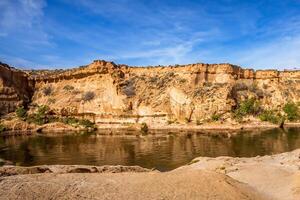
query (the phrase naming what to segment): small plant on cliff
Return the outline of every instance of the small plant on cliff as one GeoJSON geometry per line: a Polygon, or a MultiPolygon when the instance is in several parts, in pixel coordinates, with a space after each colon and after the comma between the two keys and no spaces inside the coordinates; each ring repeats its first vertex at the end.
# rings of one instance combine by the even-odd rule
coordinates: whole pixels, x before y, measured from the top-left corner
{"type": "Polygon", "coordinates": [[[70,91],[74,90],[74,87],[70,85],[66,85],[62,88],[66,91],[70,91]]]}
{"type": "Polygon", "coordinates": [[[87,91],[89,92],[85,92],[82,96],[82,100],[86,102],[89,101],[93,100],[95,97],[95,93],[91,91],[87,91]]]}
{"type": "Polygon", "coordinates": [[[297,104],[292,102],[289,102],[285,104],[283,110],[286,113],[287,117],[288,120],[293,121],[298,120],[300,118],[299,109],[298,105],[297,104]]]}
{"type": "Polygon", "coordinates": [[[52,94],[53,92],[53,88],[51,86],[47,86],[43,88],[42,91],[45,96],[48,96],[52,94]]]}
{"type": "Polygon", "coordinates": [[[221,117],[221,115],[219,114],[213,114],[211,117],[212,120],[215,121],[219,121],[221,117]]]}
{"type": "Polygon", "coordinates": [[[4,132],[6,129],[6,127],[2,124],[0,124],[0,133],[4,132]]]}
{"type": "Polygon", "coordinates": [[[141,126],[141,132],[145,134],[148,133],[149,129],[147,124],[146,123],[142,123],[141,126]]]}
{"type": "Polygon", "coordinates": [[[22,106],[20,107],[18,107],[15,112],[18,118],[23,119],[27,116],[27,112],[25,108],[22,106]]]}

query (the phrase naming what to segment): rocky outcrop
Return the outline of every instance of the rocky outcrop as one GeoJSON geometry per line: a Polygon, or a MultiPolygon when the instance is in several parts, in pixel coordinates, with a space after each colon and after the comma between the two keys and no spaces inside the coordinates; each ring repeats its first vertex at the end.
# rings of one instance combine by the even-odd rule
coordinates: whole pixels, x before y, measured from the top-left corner
{"type": "Polygon", "coordinates": [[[260,156],[248,158],[228,157],[219,157],[215,158],[203,157],[195,158],[189,166],[185,166],[176,170],[185,170],[189,169],[198,170],[207,170],[225,174],[230,177],[240,182],[247,184],[262,194],[264,194],[271,199],[290,199],[292,200],[300,198],[300,148],[291,152],[284,153],[267,156],[260,156]]]}
{"type": "Polygon", "coordinates": [[[0,115],[15,111],[16,108],[21,105],[27,105],[31,100],[34,90],[33,92],[34,86],[34,82],[29,80],[27,74],[20,70],[19,70],[12,68],[5,64],[0,62],[0,115]]]}
{"type": "MultiPolygon", "coordinates": [[[[89,65],[69,70],[43,71],[36,71],[25,73],[1,66],[0,69],[6,69],[15,75],[5,76],[5,80],[11,80],[10,87],[17,92],[11,93],[17,95],[18,99],[27,102],[22,96],[30,97],[31,105],[49,105],[54,112],[59,115],[85,116],[100,124],[109,123],[111,124],[145,122],[151,125],[175,122],[196,121],[209,118],[214,114],[222,114],[226,118],[239,101],[251,97],[259,99],[263,107],[275,109],[280,109],[287,101],[300,102],[300,71],[252,70],[229,64],[193,64],[181,66],[131,67],[124,65],[117,65],[111,62],[97,60],[89,65]],[[20,83],[23,83],[21,88],[20,83]]],[[[16,104],[5,112],[12,111],[16,104]]],[[[0,99],[1,103],[6,102],[0,99]]]]}

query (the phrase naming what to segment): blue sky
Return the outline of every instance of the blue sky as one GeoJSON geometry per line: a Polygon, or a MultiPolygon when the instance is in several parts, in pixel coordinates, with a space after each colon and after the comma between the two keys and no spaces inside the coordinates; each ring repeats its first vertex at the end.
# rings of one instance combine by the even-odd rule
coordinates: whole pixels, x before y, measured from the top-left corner
{"type": "Polygon", "coordinates": [[[154,65],[184,64],[200,62],[209,63],[220,63],[227,62],[250,68],[261,69],[273,68],[282,69],[300,69],[300,0],[184,0],[66,0],[0,0],[0,61],[23,68],[57,68],[77,66],[89,63],[96,59],[112,60],[116,63],[141,66],[154,65]]]}

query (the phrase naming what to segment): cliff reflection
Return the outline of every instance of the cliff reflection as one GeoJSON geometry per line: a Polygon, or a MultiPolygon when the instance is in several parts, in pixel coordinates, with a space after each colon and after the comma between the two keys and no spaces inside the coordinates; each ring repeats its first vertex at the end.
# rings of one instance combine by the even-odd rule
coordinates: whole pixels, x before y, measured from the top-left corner
{"type": "Polygon", "coordinates": [[[300,128],[291,128],[284,131],[280,129],[276,129],[264,131],[253,131],[243,132],[230,138],[220,136],[215,137],[194,133],[187,135],[178,134],[138,136],[106,136],[94,134],[45,135],[9,137],[0,139],[0,157],[4,159],[13,161],[20,165],[30,166],[31,165],[56,164],[75,164],[98,165],[138,165],[148,168],[155,168],[163,171],[173,169],[182,165],[186,164],[195,157],[202,156],[214,157],[221,156],[227,156],[248,157],[262,155],[279,153],[292,150],[300,147],[300,128]]]}

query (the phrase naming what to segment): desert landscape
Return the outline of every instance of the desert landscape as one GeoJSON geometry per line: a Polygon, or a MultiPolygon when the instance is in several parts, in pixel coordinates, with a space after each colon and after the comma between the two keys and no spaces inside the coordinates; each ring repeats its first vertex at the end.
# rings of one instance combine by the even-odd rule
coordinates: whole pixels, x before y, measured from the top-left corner
{"type": "MultiPolygon", "coordinates": [[[[237,130],[250,130],[249,135],[254,134],[253,130],[265,130],[280,127],[284,129],[295,127],[295,133],[299,133],[297,127],[299,127],[300,71],[278,71],[274,70],[256,71],[229,64],[194,64],[183,66],[130,67],[125,65],[117,65],[112,62],[95,61],[91,64],[70,70],[24,71],[13,68],[5,64],[0,64],[1,78],[1,108],[2,113],[1,124],[3,135],[7,137],[19,137],[17,135],[29,135],[77,132],[84,131],[109,135],[117,135],[130,130],[132,134],[142,138],[149,134],[155,136],[157,131],[163,134],[171,130],[175,131],[185,130],[186,138],[193,137],[189,131],[204,131],[210,137],[221,136],[230,138],[240,134],[237,130]]],[[[148,169],[137,166],[130,166],[48,165],[27,167],[13,166],[14,161],[4,160],[1,168],[0,195],[7,199],[145,199],[300,199],[299,171],[300,167],[300,153],[298,149],[293,151],[269,156],[260,156],[249,158],[227,157],[222,156],[214,158],[206,157],[195,158],[187,165],[163,172],[153,169],[148,169]]]]}
{"type": "Polygon", "coordinates": [[[224,200],[300,200],[300,0],[262,0],[258,1],[244,0],[78,0],[0,0],[0,200],[62,199],[79,200],[224,200]]]}

